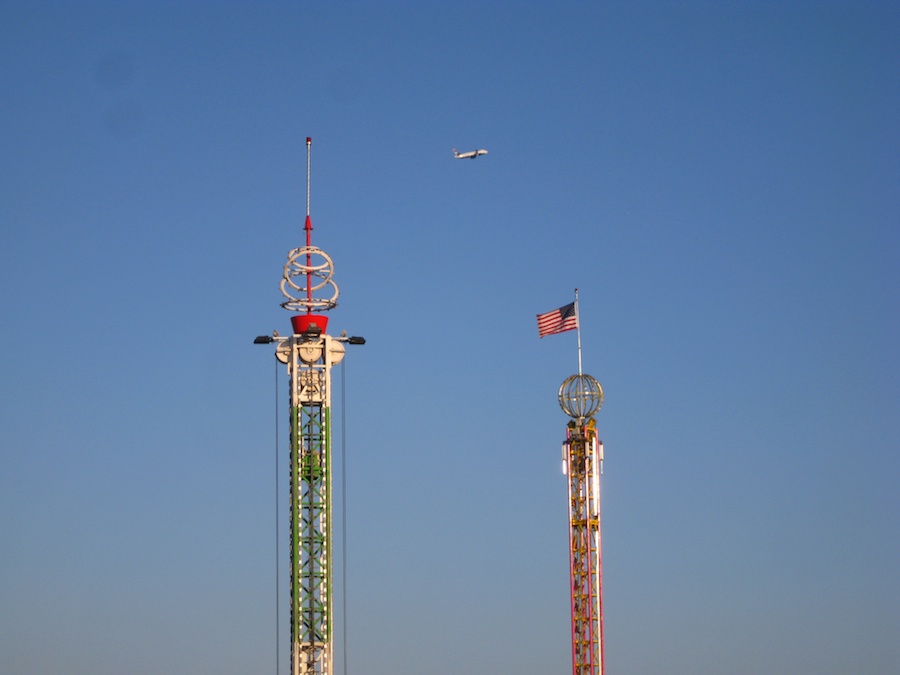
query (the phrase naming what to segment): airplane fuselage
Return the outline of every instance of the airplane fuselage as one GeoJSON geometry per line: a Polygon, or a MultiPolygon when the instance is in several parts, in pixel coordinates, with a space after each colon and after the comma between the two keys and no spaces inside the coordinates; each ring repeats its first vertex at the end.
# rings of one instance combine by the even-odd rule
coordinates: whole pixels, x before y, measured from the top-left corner
{"type": "Polygon", "coordinates": [[[474,159],[481,155],[485,155],[489,152],[485,149],[479,149],[472,151],[460,153],[454,148],[454,154],[456,158],[467,158],[474,159]]]}

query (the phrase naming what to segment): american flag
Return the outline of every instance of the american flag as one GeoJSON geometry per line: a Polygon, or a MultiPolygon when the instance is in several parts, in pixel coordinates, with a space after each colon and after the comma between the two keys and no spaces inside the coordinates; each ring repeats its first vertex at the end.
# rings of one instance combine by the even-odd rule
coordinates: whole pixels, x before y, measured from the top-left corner
{"type": "Polygon", "coordinates": [[[537,320],[539,332],[539,337],[550,335],[576,329],[578,326],[574,302],[547,313],[537,315],[537,320]]]}

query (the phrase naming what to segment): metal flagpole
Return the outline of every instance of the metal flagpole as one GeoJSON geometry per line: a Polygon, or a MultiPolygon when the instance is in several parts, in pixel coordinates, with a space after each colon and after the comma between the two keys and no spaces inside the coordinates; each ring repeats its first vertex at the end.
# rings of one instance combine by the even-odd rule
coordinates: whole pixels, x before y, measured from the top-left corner
{"type": "Polygon", "coordinates": [[[581,345],[580,322],[578,307],[578,290],[576,287],[575,292],[575,303],[574,303],[576,323],[577,335],[578,363],[578,372],[579,376],[583,374],[582,369],[582,349],[581,345]]]}

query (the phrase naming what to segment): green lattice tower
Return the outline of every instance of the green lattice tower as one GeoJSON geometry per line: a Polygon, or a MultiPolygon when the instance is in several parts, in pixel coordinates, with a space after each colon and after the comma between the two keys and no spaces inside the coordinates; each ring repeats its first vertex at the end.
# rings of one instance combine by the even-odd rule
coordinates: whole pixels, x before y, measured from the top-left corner
{"type": "Polygon", "coordinates": [[[327,335],[328,317],[320,313],[336,307],[339,290],[333,278],[333,262],[325,252],[312,245],[309,188],[311,138],[307,138],[307,213],[304,227],[306,243],[289,252],[280,287],[286,299],[280,306],[296,314],[291,317],[292,335],[259,336],[254,340],[258,344],[276,343],[275,357],[287,367],[290,384],[290,624],[291,675],[333,675],[334,640],[334,606],[332,476],[332,368],[344,358],[346,344],[366,344],[362,337],[334,336],[327,335]]]}
{"type": "Polygon", "coordinates": [[[294,334],[285,344],[291,388],[290,503],[291,662],[293,675],[330,675],[333,671],[333,634],[334,630],[332,469],[331,396],[331,368],[343,358],[344,346],[340,340],[327,335],[294,334]]]}

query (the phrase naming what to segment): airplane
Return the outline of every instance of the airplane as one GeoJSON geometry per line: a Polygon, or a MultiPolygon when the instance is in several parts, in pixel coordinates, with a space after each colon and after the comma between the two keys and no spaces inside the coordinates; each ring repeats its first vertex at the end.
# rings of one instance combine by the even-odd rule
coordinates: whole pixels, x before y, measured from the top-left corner
{"type": "Polygon", "coordinates": [[[479,149],[469,152],[459,153],[455,147],[453,151],[456,158],[469,158],[474,159],[481,155],[485,155],[489,152],[485,149],[479,149]]]}

